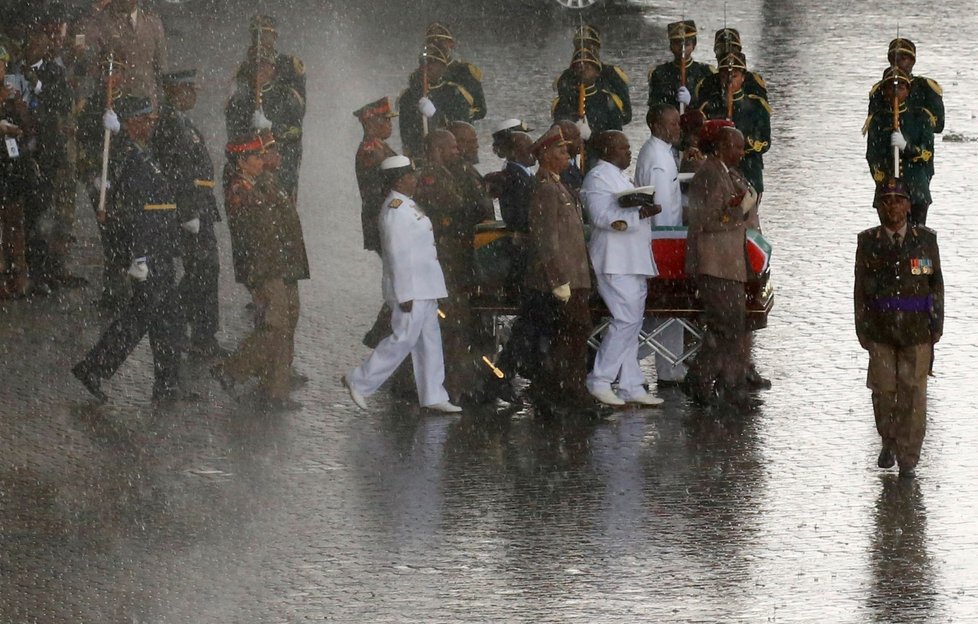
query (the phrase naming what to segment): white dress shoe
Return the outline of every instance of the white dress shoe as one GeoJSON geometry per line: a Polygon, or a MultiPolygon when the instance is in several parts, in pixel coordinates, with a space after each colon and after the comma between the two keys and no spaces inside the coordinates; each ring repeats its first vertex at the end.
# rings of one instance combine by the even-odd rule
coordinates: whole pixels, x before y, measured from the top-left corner
{"type": "Polygon", "coordinates": [[[447,401],[431,405],[424,406],[425,409],[445,413],[459,413],[463,411],[462,408],[447,401]]]}
{"type": "Polygon", "coordinates": [[[646,393],[646,394],[634,396],[627,399],[627,402],[647,406],[657,406],[664,403],[664,399],[646,393]]]}
{"type": "Polygon", "coordinates": [[[625,405],[625,401],[620,398],[610,389],[594,390],[589,389],[589,393],[596,399],[602,403],[607,405],[620,406],[625,405]]]}
{"type": "Polygon", "coordinates": [[[349,384],[349,383],[345,375],[341,380],[343,385],[348,391],[353,402],[360,408],[364,410],[368,409],[368,407],[365,398],[349,384]]]}

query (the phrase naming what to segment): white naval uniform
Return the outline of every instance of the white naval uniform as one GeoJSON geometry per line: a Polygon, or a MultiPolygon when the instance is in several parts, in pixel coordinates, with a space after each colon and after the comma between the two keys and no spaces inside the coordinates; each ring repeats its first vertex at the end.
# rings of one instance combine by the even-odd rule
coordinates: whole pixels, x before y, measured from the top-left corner
{"type": "Polygon", "coordinates": [[[392,310],[392,335],[381,341],[365,362],[346,377],[350,386],[365,397],[372,395],[388,379],[407,356],[411,355],[420,405],[427,406],[450,401],[444,386],[445,370],[440,329],[437,312],[439,299],[447,296],[445,281],[437,256],[431,222],[412,199],[393,190],[385,200],[379,216],[383,262],[383,296],[392,310]],[[401,311],[400,303],[413,302],[411,312],[401,311]]]}
{"type": "MultiPolygon", "coordinates": [[[[683,226],[683,208],[681,188],[678,178],[678,167],[677,156],[671,145],[652,135],[640,150],[636,166],[636,184],[640,186],[655,185],[655,202],[662,207],[662,212],[652,218],[656,226],[683,226]]],[[[659,334],[658,341],[675,355],[684,351],[684,328],[677,323],[673,323],[659,334]]],[[[674,365],[656,352],[655,357],[657,377],[659,381],[682,381],[686,374],[686,366],[682,364],[674,365]]],[[[651,318],[646,321],[646,331],[652,331],[664,322],[659,318],[651,318]]],[[[646,347],[639,351],[640,358],[647,357],[652,350],[646,347]]]]}
{"type": "Polygon", "coordinates": [[[593,368],[586,381],[589,391],[611,390],[611,384],[618,378],[618,395],[625,401],[647,394],[642,384],[646,381],[638,364],[638,337],[643,323],[648,278],[658,274],[651,253],[651,219],[639,219],[639,208],[621,208],[613,194],[635,187],[624,172],[612,163],[601,160],[586,174],[581,190],[581,196],[592,226],[589,253],[595,273],[597,288],[612,315],[612,320],[597,352],[593,368]],[[615,229],[612,224],[624,221],[625,229],[615,229]]]}

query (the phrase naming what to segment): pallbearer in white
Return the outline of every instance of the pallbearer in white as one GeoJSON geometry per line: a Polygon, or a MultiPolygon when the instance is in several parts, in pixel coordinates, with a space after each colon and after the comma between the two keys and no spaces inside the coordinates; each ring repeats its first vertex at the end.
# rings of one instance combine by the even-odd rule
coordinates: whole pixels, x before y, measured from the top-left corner
{"type": "Polygon", "coordinates": [[[627,137],[621,131],[604,131],[596,137],[594,144],[600,158],[585,177],[580,194],[593,227],[589,245],[589,253],[595,273],[598,290],[613,317],[596,355],[593,369],[587,378],[588,391],[598,400],[608,405],[621,405],[630,402],[646,405],[659,405],[663,400],[649,394],[643,386],[645,379],[638,362],[638,337],[643,323],[648,278],[657,274],[651,252],[651,217],[660,209],[649,202],[631,207],[622,207],[616,195],[634,189],[634,185],[624,173],[631,161],[631,152],[627,137]],[[618,378],[618,395],[613,391],[612,384],[618,378]]]}
{"type": "MultiPolygon", "coordinates": [[[[649,108],[646,120],[652,134],[640,151],[637,161],[635,177],[637,186],[655,186],[655,202],[663,210],[652,217],[654,226],[683,226],[683,213],[681,189],[678,177],[678,156],[674,149],[680,145],[681,135],[680,116],[674,107],[668,104],[656,104],[649,108]]],[[[675,384],[685,379],[686,369],[684,364],[673,364],[657,352],[655,357],[658,385],[675,384]]],[[[674,323],[659,333],[658,341],[673,353],[678,355],[684,351],[684,331],[682,325],[674,323]]],[[[651,318],[646,321],[647,331],[651,331],[663,323],[662,318],[651,318]]],[[[639,355],[642,359],[650,353],[640,350],[639,355]]]]}
{"type": "Polygon", "coordinates": [[[452,404],[444,387],[445,370],[440,329],[438,322],[438,299],[448,296],[444,278],[437,256],[431,222],[412,199],[417,183],[413,165],[406,156],[392,156],[382,161],[381,168],[389,192],[380,211],[379,219],[383,260],[383,296],[392,309],[392,335],[382,340],[363,364],[342,378],[343,383],[358,406],[366,409],[365,398],[376,392],[407,356],[411,356],[420,404],[425,408],[448,413],[460,412],[461,408],[452,404]]]}

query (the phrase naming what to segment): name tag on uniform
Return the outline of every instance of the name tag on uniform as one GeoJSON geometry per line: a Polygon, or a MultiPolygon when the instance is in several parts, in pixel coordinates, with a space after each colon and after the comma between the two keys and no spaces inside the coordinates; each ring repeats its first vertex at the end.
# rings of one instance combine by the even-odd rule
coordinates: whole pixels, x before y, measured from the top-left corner
{"type": "Polygon", "coordinates": [[[7,137],[5,140],[5,144],[8,157],[13,158],[19,158],[19,150],[17,142],[15,138],[11,137],[7,137]]]}

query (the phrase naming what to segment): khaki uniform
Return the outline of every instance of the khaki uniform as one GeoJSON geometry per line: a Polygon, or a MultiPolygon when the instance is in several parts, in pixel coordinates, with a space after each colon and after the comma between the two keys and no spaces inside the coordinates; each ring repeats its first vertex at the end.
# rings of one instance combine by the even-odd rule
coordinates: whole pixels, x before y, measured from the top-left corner
{"type": "Polygon", "coordinates": [[[907,227],[899,245],[895,244],[892,235],[880,225],[860,233],[856,252],[854,298],[856,332],[860,342],[869,352],[867,386],[871,389],[876,425],[885,447],[895,451],[901,469],[912,469],[917,465],[926,428],[926,394],[927,378],[932,356],[932,340],[943,332],[944,289],[936,234],[925,226],[907,227]]]}
{"type": "Polygon", "coordinates": [[[121,88],[127,94],[151,98],[155,106],[157,104],[161,74],[167,63],[166,38],[162,22],[157,15],[139,8],[134,24],[129,14],[120,14],[107,9],[86,20],[79,28],[79,33],[86,35],[87,44],[99,59],[105,59],[111,51],[122,56],[126,67],[121,88]]]}
{"type": "Polygon", "coordinates": [[[385,198],[382,180],[380,173],[380,163],[385,159],[396,154],[388,144],[380,139],[370,139],[365,137],[360,144],[355,159],[355,171],[362,204],[361,209],[361,219],[364,249],[381,253],[381,247],[379,225],[379,218],[380,208],[385,198]]]}

